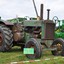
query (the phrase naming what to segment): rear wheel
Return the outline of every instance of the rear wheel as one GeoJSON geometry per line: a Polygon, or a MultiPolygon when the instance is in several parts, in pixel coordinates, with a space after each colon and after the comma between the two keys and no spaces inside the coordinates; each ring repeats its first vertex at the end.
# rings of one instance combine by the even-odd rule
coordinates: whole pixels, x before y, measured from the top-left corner
{"type": "Polygon", "coordinates": [[[36,41],[37,40],[33,38],[31,39],[25,44],[25,48],[34,48],[34,54],[27,54],[26,56],[31,59],[40,58],[42,53],[41,43],[40,45],[40,43],[36,41]]]}
{"type": "Polygon", "coordinates": [[[52,45],[52,46],[57,48],[57,50],[52,51],[52,54],[56,56],[60,55],[63,56],[64,56],[64,40],[60,38],[59,38],[55,40],[54,41],[52,45]]]}
{"type": "Polygon", "coordinates": [[[0,51],[6,51],[10,50],[13,45],[12,40],[13,42],[13,38],[12,31],[4,25],[1,25],[0,23],[0,51]]]}

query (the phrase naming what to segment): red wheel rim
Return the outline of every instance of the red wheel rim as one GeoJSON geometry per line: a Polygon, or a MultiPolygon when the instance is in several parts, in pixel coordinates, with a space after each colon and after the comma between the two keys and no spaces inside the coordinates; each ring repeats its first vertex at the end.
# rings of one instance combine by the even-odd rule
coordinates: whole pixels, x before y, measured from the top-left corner
{"type": "Polygon", "coordinates": [[[2,46],[2,40],[3,42],[2,34],[0,31],[0,46],[2,46]]]}

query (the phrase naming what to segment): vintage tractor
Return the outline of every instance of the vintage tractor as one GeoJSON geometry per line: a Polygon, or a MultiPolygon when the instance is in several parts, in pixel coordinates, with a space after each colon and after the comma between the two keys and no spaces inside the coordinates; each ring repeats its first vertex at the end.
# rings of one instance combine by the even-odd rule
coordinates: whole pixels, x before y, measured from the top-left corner
{"type": "MultiPolygon", "coordinates": [[[[24,20],[28,19],[26,18],[20,18],[20,19],[18,18],[17,18],[13,20],[9,20],[7,21],[1,20],[1,17],[0,19],[0,51],[9,51],[13,46],[18,45],[16,46],[21,46],[22,48],[20,49],[24,49],[23,48],[25,44],[24,41],[25,43],[24,39],[25,41],[25,35],[26,37],[25,33],[24,29],[25,31],[25,27],[23,23],[24,23],[24,20]],[[19,22],[18,23],[18,19],[19,21],[19,22]],[[20,22],[21,19],[22,21],[21,20],[20,22]]],[[[37,19],[35,18],[29,18],[32,20],[33,19],[37,19]]]]}
{"type": "MultiPolygon", "coordinates": [[[[55,28],[56,27],[56,23],[54,21],[51,20],[49,20],[49,12],[50,10],[48,9],[47,11],[48,11],[48,17],[47,17],[47,20],[24,21],[25,31],[26,32],[26,39],[25,40],[26,40],[25,48],[34,48],[34,54],[26,54],[27,57],[31,59],[34,59],[34,58],[40,58],[42,54],[42,51],[49,50],[52,52],[53,55],[58,56],[58,55],[64,56],[64,41],[62,37],[57,37],[58,34],[58,32],[56,32],[58,30],[58,27],[57,28],[55,28]]],[[[53,20],[55,20],[54,18],[53,20]]],[[[56,21],[57,22],[57,21],[56,21]]],[[[63,24],[64,25],[64,24],[63,24]]],[[[60,26],[59,27],[60,27],[60,26]]]]}
{"type": "MultiPolygon", "coordinates": [[[[1,16],[0,18],[0,51],[4,51],[2,52],[8,51],[14,46],[21,46],[22,51],[23,50],[25,43],[25,30],[24,32],[25,28],[24,23],[23,25],[24,20],[27,20],[27,18],[17,18],[13,20],[11,20],[5,21],[1,19],[1,16]]],[[[30,18],[32,20],[37,18],[30,18]]]]}
{"type": "Polygon", "coordinates": [[[12,23],[8,21],[6,21],[0,20],[0,51],[9,51],[12,47],[13,46],[18,45],[16,46],[20,46],[23,48],[21,49],[26,48],[33,48],[34,50],[34,54],[26,54],[27,57],[31,59],[38,58],[40,58],[42,54],[42,49],[43,51],[46,50],[51,50],[52,54],[55,55],[60,55],[64,56],[64,40],[60,38],[56,39],[55,40],[54,34],[55,36],[55,23],[51,20],[49,20],[49,11],[50,11],[48,8],[48,15],[47,20],[43,20],[43,14],[42,16],[43,12],[43,4],[41,4],[41,13],[40,18],[37,14],[38,20],[25,20],[20,22],[12,23]]]}

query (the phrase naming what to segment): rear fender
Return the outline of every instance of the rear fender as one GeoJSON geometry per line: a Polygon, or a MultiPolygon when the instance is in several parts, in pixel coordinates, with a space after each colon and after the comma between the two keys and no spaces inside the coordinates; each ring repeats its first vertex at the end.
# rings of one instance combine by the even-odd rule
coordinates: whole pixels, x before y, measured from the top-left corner
{"type": "Polygon", "coordinates": [[[14,24],[8,21],[0,21],[0,24],[10,25],[14,25],[14,24]]]}
{"type": "Polygon", "coordinates": [[[0,21],[0,24],[3,24],[10,28],[12,31],[12,27],[15,25],[13,23],[6,21],[0,21]]]}

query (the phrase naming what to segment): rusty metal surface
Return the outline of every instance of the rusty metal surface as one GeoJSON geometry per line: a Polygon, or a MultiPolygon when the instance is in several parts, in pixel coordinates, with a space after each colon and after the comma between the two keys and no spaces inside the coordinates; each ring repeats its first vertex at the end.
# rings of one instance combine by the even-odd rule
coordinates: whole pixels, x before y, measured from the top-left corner
{"type": "Polygon", "coordinates": [[[56,24],[51,20],[44,20],[44,23],[51,23],[56,24]]]}
{"type": "Polygon", "coordinates": [[[47,13],[48,11],[47,16],[47,20],[49,20],[50,10],[51,9],[47,9],[47,13]]]}
{"type": "Polygon", "coordinates": [[[43,20],[43,4],[41,4],[40,16],[40,20],[43,20]]]}
{"type": "Polygon", "coordinates": [[[7,21],[2,22],[6,25],[14,25],[14,24],[8,21],[7,21]]]}
{"type": "Polygon", "coordinates": [[[23,34],[21,28],[22,30],[22,28],[21,24],[15,24],[12,29],[13,33],[14,42],[15,41],[19,41],[23,38],[23,34]]]}
{"type": "Polygon", "coordinates": [[[14,32],[14,41],[20,41],[22,39],[21,34],[20,32],[16,32],[15,34],[14,32]]]}
{"type": "Polygon", "coordinates": [[[37,17],[39,17],[36,6],[35,1],[36,0],[32,0],[33,2],[34,7],[36,14],[37,17]]]}
{"type": "Polygon", "coordinates": [[[54,39],[54,37],[55,25],[56,24],[52,23],[48,22],[50,23],[45,23],[45,35],[44,39],[54,39]]]}

